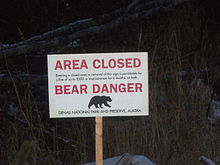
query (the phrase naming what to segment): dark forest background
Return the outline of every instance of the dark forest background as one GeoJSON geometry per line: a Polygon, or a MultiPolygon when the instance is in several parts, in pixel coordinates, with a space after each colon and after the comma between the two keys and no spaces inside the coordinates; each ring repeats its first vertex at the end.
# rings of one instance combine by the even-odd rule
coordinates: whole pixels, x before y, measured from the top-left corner
{"type": "Polygon", "coordinates": [[[132,0],[114,0],[108,1],[94,0],[90,1],[86,0],[33,0],[13,0],[11,1],[1,1],[0,8],[0,28],[1,36],[0,41],[8,43],[15,42],[20,40],[19,31],[18,29],[20,29],[24,35],[25,38],[28,38],[34,35],[42,33],[53,29],[59,26],[82,19],[89,18],[94,18],[105,13],[107,13],[119,8],[126,7],[132,0]]]}
{"type": "MultiPolygon", "coordinates": [[[[1,34],[0,39],[2,43],[9,43],[16,42],[21,40],[20,31],[23,33],[25,39],[30,38],[31,36],[45,32],[74,21],[87,18],[94,18],[103,14],[108,13],[114,10],[119,8],[126,7],[133,0],[112,0],[108,1],[94,0],[90,1],[84,0],[24,0],[16,0],[6,1],[4,0],[0,2],[0,32],[1,34]]],[[[219,5],[220,5],[218,0],[199,0],[195,2],[195,8],[204,8],[206,12],[204,16],[206,16],[214,33],[218,29],[219,13],[219,5]]]]}
{"type": "MultiPolygon", "coordinates": [[[[209,105],[212,100],[213,84],[219,80],[219,67],[220,43],[220,0],[192,0],[181,5],[166,13],[161,13],[114,28],[104,32],[87,36],[76,40],[77,46],[64,48],[60,46],[46,50],[36,50],[16,56],[16,54],[9,57],[0,58],[0,165],[41,164],[60,164],[71,165],[95,161],[94,140],[94,118],[78,119],[48,119],[47,67],[46,55],[51,52],[68,53],[113,52],[145,51],[149,53],[150,117],[124,117],[104,118],[104,157],[106,158],[127,153],[144,155],[148,157],[159,165],[187,165],[191,164],[200,165],[197,157],[204,155],[220,164],[220,124],[210,128],[207,111],[209,105]]],[[[120,8],[126,8],[133,0],[112,0],[106,1],[94,0],[0,0],[0,49],[8,44],[16,43],[75,21],[87,18],[95,18],[120,8]]]]}

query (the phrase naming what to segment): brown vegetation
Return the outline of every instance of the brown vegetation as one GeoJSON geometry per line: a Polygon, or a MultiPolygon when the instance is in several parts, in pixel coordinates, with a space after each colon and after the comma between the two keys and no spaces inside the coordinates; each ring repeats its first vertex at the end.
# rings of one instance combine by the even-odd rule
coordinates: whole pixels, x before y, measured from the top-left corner
{"type": "MultiPolygon", "coordinates": [[[[190,85],[191,79],[185,81],[178,76],[181,71],[190,71],[207,70],[206,66],[208,59],[218,55],[220,51],[219,43],[220,35],[219,30],[213,30],[214,24],[216,18],[206,14],[207,11],[203,4],[195,3],[187,3],[174,11],[165,14],[156,16],[134,23],[124,25],[117,29],[110,30],[105,33],[92,35],[81,39],[78,47],[65,48],[62,52],[69,53],[102,52],[149,51],[149,59],[150,115],[143,117],[120,117],[104,118],[104,157],[106,158],[124,153],[141,154],[147,156],[159,165],[185,165],[192,164],[199,165],[198,156],[204,155],[220,163],[220,134],[209,130],[206,114],[206,110],[209,103],[212,89],[209,84],[209,79],[202,85],[190,85]],[[172,75],[172,78],[167,78],[167,75],[172,75]]],[[[48,119],[47,90],[47,81],[25,77],[21,77],[17,78],[18,71],[33,73],[39,72],[34,67],[41,65],[43,69],[38,73],[45,73],[46,63],[40,62],[47,60],[40,54],[39,58],[32,59],[25,56],[20,56],[15,60],[9,58],[0,62],[7,67],[1,66],[1,73],[9,73],[8,79],[0,84],[0,121],[1,125],[0,130],[0,164],[35,164],[59,164],[61,160],[65,164],[78,164],[95,160],[94,151],[94,118],[76,119],[48,119]],[[11,118],[3,113],[1,113],[9,108],[17,110],[17,118],[11,118]]],[[[194,78],[199,77],[195,73],[194,78]]]]}

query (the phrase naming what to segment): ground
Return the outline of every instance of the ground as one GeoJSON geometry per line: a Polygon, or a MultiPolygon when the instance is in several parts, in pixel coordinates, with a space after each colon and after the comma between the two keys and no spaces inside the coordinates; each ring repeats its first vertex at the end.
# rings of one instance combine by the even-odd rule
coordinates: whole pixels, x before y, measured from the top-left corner
{"type": "MultiPolygon", "coordinates": [[[[149,77],[150,115],[146,117],[124,117],[104,118],[104,158],[128,153],[145,155],[158,164],[177,165],[199,164],[198,157],[203,154],[219,163],[220,149],[220,134],[214,130],[210,130],[206,114],[212,91],[211,79],[202,79],[201,85],[193,84],[192,80],[197,81],[200,75],[196,74],[190,78],[184,80],[177,75],[184,72],[192,72],[207,69],[207,61],[220,54],[219,41],[220,37],[218,20],[215,5],[211,5],[203,1],[187,3],[168,13],[148,18],[122,26],[104,33],[82,38],[77,41],[79,45],[62,51],[66,53],[112,52],[149,51],[149,77]]],[[[0,90],[0,111],[10,107],[19,111],[19,116],[26,122],[22,123],[15,119],[10,119],[2,114],[0,122],[0,164],[7,164],[20,159],[15,155],[22,151],[21,146],[25,141],[36,140],[27,150],[35,151],[26,158],[28,163],[41,164],[48,164],[44,160],[49,158],[50,164],[54,160],[59,160],[67,164],[74,164],[94,161],[94,118],[78,119],[48,119],[48,112],[47,79],[15,77],[21,73],[26,73],[38,75],[45,75],[47,71],[45,54],[37,52],[39,56],[23,55],[16,58],[10,58],[5,61],[0,61],[0,74],[6,74],[11,73],[11,77],[1,79],[0,90]]],[[[0,39],[4,41],[15,41],[20,40],[19,36],[12,39],[0,39]]],[[[34,30],[29,36],[37,34],[34,30]]],[[[47,26],[40,31],[48,30],[47,26]]],[[[26,31],[21,28],[22,33],[26,31]]]]}

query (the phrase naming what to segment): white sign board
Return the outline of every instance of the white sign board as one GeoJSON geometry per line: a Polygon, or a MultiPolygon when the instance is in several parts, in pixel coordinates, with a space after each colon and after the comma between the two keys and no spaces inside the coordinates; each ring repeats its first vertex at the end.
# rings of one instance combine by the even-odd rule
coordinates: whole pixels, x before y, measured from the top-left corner
{"type": "Polygon", "coordinates": [[[82,117],[113,116],[134,116],[147,115],[149,114],[148,99],[148,57],[146,52],[136,52],[134,53],[108,53],[86,54],[70,54],[48,55],[48,66],[49,100],[50,117],[53,118],[82,117]]]}

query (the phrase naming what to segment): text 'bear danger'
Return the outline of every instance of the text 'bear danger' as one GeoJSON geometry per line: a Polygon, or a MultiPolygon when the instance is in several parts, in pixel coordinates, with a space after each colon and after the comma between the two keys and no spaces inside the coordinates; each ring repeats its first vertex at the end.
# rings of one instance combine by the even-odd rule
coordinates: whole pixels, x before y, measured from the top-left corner
{"type": "Polygon", "coordinates": [[[86,94],[90,92],[95,94],[96,93],[130,93],[143,92],[143,84],[141,83],[122,83],[118,84],[91,84],[91,86],[85,85],[87,84],[75,85],[55,85],[55,94],[58,95],[78,94],[86,94]]]}

